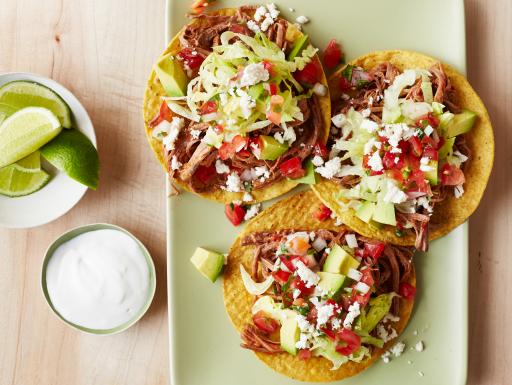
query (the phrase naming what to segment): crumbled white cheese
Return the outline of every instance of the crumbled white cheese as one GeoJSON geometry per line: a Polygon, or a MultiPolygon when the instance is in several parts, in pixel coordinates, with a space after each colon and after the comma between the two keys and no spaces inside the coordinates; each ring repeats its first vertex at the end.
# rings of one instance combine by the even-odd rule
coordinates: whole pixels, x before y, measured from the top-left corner
{"type": "Polygon", "coordinates": [[[383,167],[382,160],[378,151],[377,151],[373,153],[373,155],[369,158],[368,162],[368,166],[374,171],[378,172],[383,170],[383,167]]]}
{"type": "Polygon", "coordinates": [[[322,96],[326,96],[327,94],[327,87],[324,85],[320,83],[316,83],[313,88],[313,93],[314,91],[315,95],[322,96]]]}
{"type": "Polygon", "coordinates": [[[422,352],[424,349],[424,345],[423,341],[418,341],[420,342],[417,342],[415,346],[415,350],[418,352],[422,352]]]}
{"type": "Polygon", "coordinates": [[[401,342],[397,342],[393,347],[391,347],[389,351],[396,357],[399,357],[403,352],[405,348],[405,343],[401,342]]]}
{"type": "Polygon", "coordinates": [[[382,321],[383,323],[392,322],[398,322],[400,319],[400,317],[396,316],[395,317],[392,313],[388,313],[383,319],[382,321]]]}
{"type": "Polygon", "coordinates": [[[174,155],[171,160],[171,169],[174,170],[178,170],[182,165],[182,163],[178,161],[177,157],[174,155]]]}
{"type": "Polygon", "coordinates": [[[271,18],[275,20],[279,16],[280,12],[275,4],[276,3],[270,3],[266,5],[268,10],[268,14],[269,14],[271,18]]]}
{"type": "Polygon", "coordinates": [[[360,281],[360,280],[362,277],[362,273],[356,269],[350,268],[347,275],[350,278],[356,281],[360,281]]]}
{"type": "Polygon", "coordinates": [[[268,166],[258,166],[254,168],[255,176],[259,178],[260,178],[261,182],[270,177],[270,173],[267,167],[268,166]]]}
{"type": "Polygon", "coordinates": [[[329,254],[331,250],[330,248],[327,248],[323,251],[327,254],[329,254]]]}
{"type": "Polygon", "coordinates": [[[397,337],[398,335],[395,329],[390,327],[390,331],[387,330],[382,323],[379,323],[377,327],[377,336],[385,342],[387,342],[397,337]]]}
{"type": "Polygon", "coordinates": [[[369,119],[363,119],[360,126],[361,128],[366,130],[370,133],[372,133],[378,130],[379,127],[377,123],[369,119]]]}
{"type": "Polygon", "coordinates": [[[341,158],[337,157],[335,157],[330,160],[326,162],[323,166],[319,167],[316,168],[316,172],[322,176],[328,179],[332,179],[340,170],[341,166],[341,158]]]}
{"type": "Polygon", "coordinates": [[[426,136],[430,136],[433,133],[434,129],[429,125],[424,129],[424,133],[426,136]]]}
{"type": "Polygon", "coordinates": [[[242,183],[240,178],[238,174],[233,172],[234,173],[229,174],[226,183],[226,191],[231,192],[240,192],[242,189],[242,183]]]}
{"type": "Polygon", "coordinates": [[[384,196],[383,201],[387,203],[390,203],[399,204],[403,202],[407,201],[407,195],[400,189],[397,186],[393,181],[389,180],[388,179],[386,186],[386,193],[384,196]]]}
{"type": "Polygon", "coordinates": [[[259,203],[257,204],[251,205],[251,206],[246,212],[244,218],[245,221],[249,220],[254,217],[260,212],[261,208],[261,204],[259,203]]]}
{"type": "Polygon", "coordinates": [[[299,260],[296,264],[297,271],[296,269],[296,271],[301,280],[304,282],[306,287],[309,288],[319,283],[320,277],[310,269],[301,261],[299,260]]]}
{"type": "Polygon", "coordinates": [[[246,92],[240,89],[237,89],[237,94],[240,98],[239,103],[242,113],[242,114],[245,119],[249,118],[251,114],[253,109],[256,107],[256,103],[254,99],[246,92]]]}
{"type": "Polygon", "coordinates": [[[264,66],[262,62],[258,63],[254,63],[247,65],[244,69],[241,77],[240,82],[241,87],[250,86],[268,80],[270,76],[268,70],[264,66]]]}
{"type": "Polygon", "coordinates": [[[324,305],[317,306],[317,328],[319,328],[327,323],[327,322],[334,314],[334,306],[331,304],[322,304],[324,305]]]}
{"type": "Polygon", "coordinates": [[[368,108],[365,109],[360,112],[363,117],[364,118],[368,118],[370,116],[371,112],[372,111],[368,108]]]}
{"type": "Polygon", "coordinates": [[[462,184],[461,184],[454,187],[454,197],[458,199],[462,197],[464,193],[464,189],[462,184]]]}
{"type": "Polygon", "coordinates": [[[200,130],[191,130],[190,133],[193,139],[199,139],[201,132],[200,130]]]}
{"type": "Polygon", "coordinates": [[[279,133],[279,132],[274,135],[274,137],[278,142],[282,144],[286,141],[290,146],[296,139],[296,134],[293,128],[294,127],[285,127],[283,133],[279,133]]]}
{"type": "Polygon", "coordinates": [[[296,18],[296,22],[302,25],[305,24],[307,24],[309,22],[309,18],[305,17],[307,16],[301,15],[296,18]]]}
{"type": "Polygon", "coordinates": [[[348,311],[348,315],[347,313],[345,320],[344,318],[343,324],[344,328],[352,329],[351,328],[353,323],[356,317],[357,318],[360,314],[360,306],[359,302],[355,302],[349,306],[348,311]]]}
{"type": "Polygon", "coordinates": [[[331,325],[333,330],[337,330],[341,328],[341,324],[342,324],[341,320],[339,318],[335,318],[331,320],[331,325]]]}
{"type": "Polygon", "coordinates": [[[258,24],[253,20],[249,20],[248,22],[247,20],[247,27],[255,34],[260,32],[260,28],[258,24]]]}
{"type": "Polygon", "coordinates": [[[331,118],[331,120],[335,127],[340,128],[344,125],[347,120],[346,116],[342,113],[335,115],[331,118]]]}
{"type": "Polygon", "coordinates": [[[312,160],[312,164],[317,167],[322,166],[324,163],[324,161],[322,157],[318,155],[315,155],[312,160]]]}
{"type": "Polygon", "coordinates": [[[208,145],[218,148],[222,145],[224,136],[222,134],[218,134],[214,129],[214,128],[210,126],[207,130],[202,140],[202,142],[206,143],[208,145]]]}
{"type": "MultiPolygon", "coordinates": [[[[162,141],[164,146],[168,151],[172,151],[174,148],[174,144],[178,136],[180,131],[184,126],[184,119],[179,117],[173,117],[172,120],[167,127],[167,136],[164,137],[162,141]]],[[[167,121],[163,121],[162,123],[167,121]]]]}
{"type": "Polygon", "coordinates": [[[261,21],[267,12],[267,9],[264,7],[266,6],[259,6],[256,10],[254,14],[254,20],[259,22],[260,21],[261,21]]]}
{"type": "Polygon", "coordinates": [[[457,157],[460,162],[463,163],[468,160],[468,157],[463,154],[459,151],[458,150],[453,152],[453,155],[457,157]]]}
{"type": "Polygon", "coordinates": [[[374,147],[380,150],[382,146],[382,143],[374,138],[372,137],[365,143],[364,148],[364,154],[366,155],[372,152],[374,147]]]}
{"type": "Polygon", "coordinates": [[[274,23],[274,20],[270,17],[271,16],[267,13],[266,17],[261,24],[260,27],[263,32],[266,32],[270,26],[274,23]]]}
{"type": "Polygon", "coordinates": [[[387,364],[388,363],[390,362],[390,354],[389,352],[385,352],[381,357],[382,361],[387,364]]]}
{"type": "Polygon", "coordinates": [[[423,375],[425,374],[421,371],[418,371],[418,375],[421,377],[425,376],[423,375]]]}
{"type": "Polygon", "coordinates": [[[250,202],[254,200],[253,196],[248,192],[245,192],[242,199],[244,203],[245,202],[250,202]]]}
{"type": "Polygon", "coordinates": [[[229,173],[230,171],[230,169],[228,165],[227,165],[219,159],[217,159],[215,165],[216,172],[219,174],[229,173]]]}
{"type": "Polygon", "coordinates": [[[168,133],[168,130],[170,126],[170,124],[168,121],[164,120],[163,120],[156,126],[155,127],[152,132],[152,136],[157,139],[162,139],[163,135],[168,133]]]}
{"type": "Polygon", "coordinates": [[[345,235],[345,239],[347,243],[347,245],[351,248],[357,248],[358,246],[357,238],[356,238],[355,234],[349,233],[345,235]]]}
{"type": "Polygon", "coordinates": [[[300,336],[299,340],[296,342],[295,347],[298,349],[304,349],[308,348],[309,345],[308,340],[309,336],[307,334],[301,333],[300,336]]]}
{"type": "Polygon", "coordinates": [[[403,123],[395,123],[391,124],[386,124],[383,129],[379,133],[379,135],[388,138],[388,143],[393,147],[397,147],[401,139],[406,140],[414,135],[414,130],[410,128],[407,124],[403,123]]]}
{"type": "Polygon", "coordinates": [[[428,157],[422,157],[420,160],[420,170],[424,172],[429,172],[433,170],[433,166],[432,168],[429,164],[430,160],[428,157]]]}

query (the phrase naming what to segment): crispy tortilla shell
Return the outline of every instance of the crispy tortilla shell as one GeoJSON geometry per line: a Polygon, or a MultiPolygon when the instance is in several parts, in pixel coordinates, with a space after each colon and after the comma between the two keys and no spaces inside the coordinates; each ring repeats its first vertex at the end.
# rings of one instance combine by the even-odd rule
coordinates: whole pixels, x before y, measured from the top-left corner
{"type": "MultiPolygon", "coordinates": [[[[471,151],[471,157],[464,170],[466,181],[464,185],[465,193],[459,200],[449,191],[446,199],[435,206],[433,215],[429,224],[429,240],[433,240],[445,235],[468,219],[471,214],[476,210],[483,195],[492,169],[494,156],[494,141],[492,125],[487,111],[482,101],[465,77],[448,65],[443,64],[443,68],[456,91],[456,100],[461,107],[475,112],[478,116],[476,123],[469,133],[465,134],[466,143],[471,151]]],[[[325,178],[311,187],[324,203],[335,212],[344,223],[362,235],[398,245],[414,245],[416,236],[412,230],[399,237],[395,234],[395,227],[386,225],[379,227],[374,226],[363,221],[356,217],[354,210],[343,207],[338,199],[339,185],[325,178]]],[[[438,61],[433,58],[416,52],[396,50],[392,51],[378,51],[360,57],[349,63],[368,70],[380,63],[388,61],[401,70],[409,68],[423,68],[427,69],[438,61]]],[[[332,99],[336,100],[340,97],[339,82],[341,71],[337,71],[329,80],[332,99]]]]}
{"type": "MultiPolygon", "coordinates": [[[[143,111],[145,130],[147,139],[154,153],[166,172],[168,167],[164,156],[162,143],[152,137],[152,129],[148,126],[152,119],[158,114],[165,92],[158,78],[154,69],[153,69],[148,80],[143,103],[143,111]]],[[[297,186],[298,182],[285,178],[264,188],[252,190],[251,194],[256,202],[265,201],[277,197],[287,192],[297,186]]],[[[210,192],[194,193],[205,198],[219,202],[228,203],[238,200],[242,200],[244,192],[235,193],[217,189],[210,192]]],[[[323,129],[320,133],[320,138],[326,143],[330,127],[330,97],[328,92],[325,96],[318,96],[320,107],[322,111],[323,125],[323,129]]],[[[184,27],[171,41],[167,48],[162,54],[163,56],[169,53],[173,55],[178,53],[181,49],[179,37],[186,27],[184,27]]],[[[293,42],[297,40],[304,34],[291,23],[288,23],[288,28],[286,34],[286,40],[293,42]]],[[[228,8],[209,13],[219,15],[232,15],[236,13],[236,8],[228,8]]],[[[186,190],[192,192],[186,182],[177,178],[173,180],[186,190]]],[[[327,86],[327,80],[325,75],[322,71],[322,78],[321,83],[327,86]]],[[[201,23],[201,19],[194,19],[191,23],[201,23]]]]}
{"type": "MultiPolygon", "coordinates": [[[[241,332],[245,325],[252,322],[251,308],[254,302],[254,297],[247,292],[241,278],[239,266],[242,263],[247,271],[250,271],[252,258],[254,250],[252,246],[241,246],[241,239],[250,233],[258,231],[273,231],[285,229],[300,229],[310,231],[320,229],[337,230],[333,220],[321,222],[313,218],[313,214],[318,208],[321,203],[312,191],[299,193],[289,198],[280,201],[264,211],[249,223],[233,244],[228,257],[228,262],[223,277],[223,288],[225,308],[235,328],[241,332]]],[[[315,382],[326,382],[340,380],[357,374],[368,367],[397,341],[393,340],[385,344],[383,348],[373,348],[372,355],[359,363],[350,361],[342,366],[337,370],[331,370],[332,365],[326,358],[314,357],[307,361],[303,361],[298,358],[287,353],[271,354],[255,353],[267,366],[284,375],[297,380],[315,382]]],[[[399,334],[404,330],[410,317],[413,307],[413,302],[400,299],[400,320],[392,325],[399,334]]],[[[416,277],[413,269],[409,283],[416,286],[416,277]]]]}

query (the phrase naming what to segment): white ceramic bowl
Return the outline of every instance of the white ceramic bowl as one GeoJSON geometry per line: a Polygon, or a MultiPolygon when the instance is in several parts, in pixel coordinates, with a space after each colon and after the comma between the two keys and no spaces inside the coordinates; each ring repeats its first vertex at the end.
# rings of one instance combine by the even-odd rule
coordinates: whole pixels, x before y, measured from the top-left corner
{"type": "MultiPolygon", "coordinates": [[[[62,172],[61,172],[45,163],[45,167],[52,175],[50,182],[40,190],[28,196],[13,198],[0,195],[0,226],[12,228],[26,228],[38,226],[57,219],[69,211],[72,207],[76,205],[86,192],[87,187],[75,181],[62,172]]],[[[85,109],[75,96],[67,89],[53,80],[35,74],[21,73],[12,73],[0,74],[0,87],[9,82],[23,80],[39,83],[53,90],[67,103],[72,113],[74,126],[87,136],[96,148],[96,137],[92,123],[85,109]]]]}

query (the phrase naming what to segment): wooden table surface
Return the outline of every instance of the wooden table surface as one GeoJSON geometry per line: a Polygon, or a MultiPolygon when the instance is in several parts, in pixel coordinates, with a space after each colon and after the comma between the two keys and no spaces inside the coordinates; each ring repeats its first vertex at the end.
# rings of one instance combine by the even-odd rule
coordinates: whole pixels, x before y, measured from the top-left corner
{"type": "MultiPolygon", "coordinates": [[[[83,102],[95,125],[102,165],[100,187],[97,192],[89,191],[83,200],[69,213],[53,223],[30,230],[0,230],[0,384],[79,385],[168,384],[168,349],[165,272],[165,206],[164,177],[146,143],[142,128],[141,103],[146,78],[154,61],[164,46],[164,0],[2,0],[0,7],[0,72],[29,71],[51,77],[65,85],[83,102]],[[90,336],[78,333],[59,322],[46,305],[39,286],[40,271],[43,252],[52,240],[69,228],[92,222],[111,222],[134,232],[148,247],[154,258],[159,282],[155,299],[147,315],[134,327],[120,335],[105,337],[90,336]]],[[[469,384],[510,384],[512,375],[512,329],[508,329],[512,321],[512,259],[509,247],[512,241],[512,181],[512,74],[512,2],[508,0],[466,0],[468,77],[487,105],[495,128],[496,154],[494,171],[482,204],[470,222],[469,361],[469,384]]]]}

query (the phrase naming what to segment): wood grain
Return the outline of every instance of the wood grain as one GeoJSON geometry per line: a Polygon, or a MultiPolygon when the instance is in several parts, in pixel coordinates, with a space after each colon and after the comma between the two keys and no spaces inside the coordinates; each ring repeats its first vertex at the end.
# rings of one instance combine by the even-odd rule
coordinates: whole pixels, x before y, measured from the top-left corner
{"type": "MultiPolygon", "coordinates": [[[[165,213],[164,178],[145,141],[140,108],[146,76],[164,44],[164,0],[67,0],[2,0],[0,8],[0,71],[30,71],[51,77],[68,87],[84,103],[96,127],[102,164],[100,190],[88,194],[69,214],[50,224],[31,230],[0,230],[0,292],[2,296],[0,312],[0,384],[80,385],[85,384],[168,384],[168,350],[165,281],[165,213]],[[143,320],[127,332],[112,337],[97,337],[80,334],[60,323],[48,309],[39,288],[40,267],[44,250],[53,239],[70,227],[98,221],[115,223],[133,231],[149,248],[155,261],[159,283],[154,303],[143,320]]],[[[470,222],[470,295],[469,384],[490,385],[511,383],[512,367],[506,363],[512,360],[511,339],[512,306],[508,306],[512,289],[512,259],[509,251],[512,238],[512,181],[512,122],[510,110],[512,106],[512,3],[508,0],[466,0],[468,67],[469,79],[488,107],[496,133],[496,159],[494,171],[484,200],[470,222]]]]}

